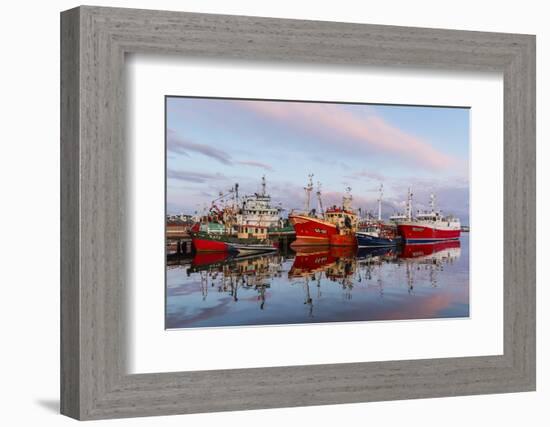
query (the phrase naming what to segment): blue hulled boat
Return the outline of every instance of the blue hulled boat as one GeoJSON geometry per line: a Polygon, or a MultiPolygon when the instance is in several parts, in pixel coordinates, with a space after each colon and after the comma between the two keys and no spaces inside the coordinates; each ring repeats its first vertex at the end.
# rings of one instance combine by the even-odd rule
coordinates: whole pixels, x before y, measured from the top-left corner
{"type": "Polygon", "coordinates": [[[401,242],[401,238],[397,236],[393,237],[383,236],[377,229],[372,231],[357,231],[356,235],[358,247],[386,247],[395,246],[401,242]]]}

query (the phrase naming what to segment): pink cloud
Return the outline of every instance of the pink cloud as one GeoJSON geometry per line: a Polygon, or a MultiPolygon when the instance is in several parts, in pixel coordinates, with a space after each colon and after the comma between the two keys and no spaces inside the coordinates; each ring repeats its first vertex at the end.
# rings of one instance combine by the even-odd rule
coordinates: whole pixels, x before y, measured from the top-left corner
{"type": "Polygon", "coordinates": [[[206,144],[199,144],[179,137],[174,130],[168,128],[167,139],[167,145],[168,151],[188,156],[188,151],[196,152],[219,161],[220,162],[227,165],[231,164],[231,156],[222,150],[216,148],[206,144]]]}
{"type": "Polygon", "coordinates": [[[273,170],[272,166],[258,161],[250,160],[244,160],[242,161],[236,161],[235,163],[237,164],[261,168],[269,171],[273,171],[273,170]]]}
{"type": "Polygon", "coordinates": [[[360,117],[333,104],[261,102],[254,102],[244,101],[240,105],[257,113],[318,134],[324,134],[330,132],[342,137],[342,140],[334,139],[339,144],[347,144],[347,149],[361,147],[396,156],[413,162],[419,165],[433,169],[443,169],[456,165],[458,160],[436,149],[423,139],[409,134],[393,126],[380,117],[373,114],[364,117],[360,117]],[[352,139],[353,143],[344,141],[352,139]]]}

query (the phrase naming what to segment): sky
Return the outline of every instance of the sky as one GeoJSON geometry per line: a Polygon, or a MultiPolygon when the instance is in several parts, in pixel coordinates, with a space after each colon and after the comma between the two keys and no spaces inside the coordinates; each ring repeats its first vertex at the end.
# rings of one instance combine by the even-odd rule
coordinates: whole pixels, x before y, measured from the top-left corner
{"type": "Polygon", "coordinates": [[[457,215],[463,224],[469,224],[469,108],[462,108],[253,100],[176,97],[166,97],[166,126],[167,214],[201,212],[214,199],[238,182],[240,195],[259,192],[262,175],[266,176],[267,190],[275,205],[281,205],[287,214],[293,209],[305,209],[305,193],[303,189],[311,173],[316,188],[320,182],[324,207],[340,203],[346,188],[350,186],[354,208],[376,212],[379,185],[384,184],[382,211],[384,217],[403,211],[408,187],[412,189],[414,210],[428,208],[430,192],[435,194],[437,207],[445,213],[457,215]]]}

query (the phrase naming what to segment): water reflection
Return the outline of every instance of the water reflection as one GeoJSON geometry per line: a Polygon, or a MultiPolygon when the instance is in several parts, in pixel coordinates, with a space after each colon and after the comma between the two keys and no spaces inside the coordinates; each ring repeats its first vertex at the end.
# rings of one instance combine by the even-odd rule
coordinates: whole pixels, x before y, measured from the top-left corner
{"type": "Polygon", "coordinates": [[[410,245],[392,248],[364,248],[360,249],[319,247],[305,248],[296,253],[290,252],[264,255],[238,256],[223,253],[199,254],[190,260],[182,260],[169,264],[167,274],[166,328],[175,328],[352,321],[461,317],[469,316],[469,276],[468,235],[460,240],[432,244],[410,245]]]}

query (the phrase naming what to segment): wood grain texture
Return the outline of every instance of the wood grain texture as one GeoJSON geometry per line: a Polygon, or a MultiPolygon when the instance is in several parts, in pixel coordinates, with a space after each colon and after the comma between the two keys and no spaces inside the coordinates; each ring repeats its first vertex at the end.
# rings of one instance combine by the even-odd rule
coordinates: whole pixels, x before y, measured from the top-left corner
{"type": "Polygon", "coordinates": [[[62,166],[61,183],[61,243],[61,275],[61,337],[60,341],[61,367],[61,412],[73,417],[78,417],[80,413],[80,383],[79,379],[80,367],[79,343],[80,335],[79,326],[80,322],[79,253],[79,165],[79,98],[80,94],[79,79],[79,10],[72,10],[65,13],[61,22],[61,108],[60,115],[62,124],[60,131],[61,139],[60,162],[62,166]]]}
{"type": "Polygon", "coordinates": [[[92,419],[236,410],[535,390],[535,36],[446,30],[125,9],[82,7],[62,13],[62,268],[62,413],[77,419],[92,419]],[[504,195],[504,355],[496,356],[209,371],[128,375],[125,366],[126,350],[125,295],[129,272],[125,254],[128,237],[124,220],[127,208],[125,117],[124,55],[128,53],[173,54],[189,57],[290,62],[297,66],[311,63],[350,68],[371,65],[444,69],[502,71],[504,76],[504,195]]]}

